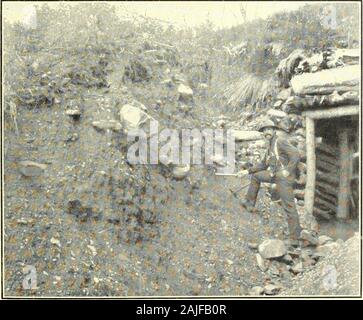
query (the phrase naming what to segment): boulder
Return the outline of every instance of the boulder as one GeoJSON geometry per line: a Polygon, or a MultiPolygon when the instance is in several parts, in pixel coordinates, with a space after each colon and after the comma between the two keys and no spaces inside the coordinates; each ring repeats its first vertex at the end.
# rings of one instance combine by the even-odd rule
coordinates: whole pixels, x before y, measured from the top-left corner
{"type": "Polygon", "coordinates": [[[179,99],[183,101],[191,101],[193,98],[193,90],[188,86],[181,83],[178,87],[178,89],[179,99]]]}
{"type": "Polygon", "coordinates": [[[238,130],[233,130],[233,134],[235,138],[235,141],[245,141],[258,140],[262,140],[263,138],[263,136],[261,132],[257,131],[238,130]]]}
{"type": "Polygon", "coordinates": [[[277,258],[281,257],[285,255],[287,251],[284,243],[282,240],[274,239],[265,240],[265,241],[259,245],[258,250],[261,255],[264,259],[268,259],[277,258]]]}
{"type": "Polygon", "coordinates": [[[32,177],[41,175],[45,169],[46,169],[47,165],[38,163],[31,161],[23,161],[19,162],[19,169],[22,174],[27,177],[32,177]]]}
{"type": "Polygon", "coordinates": [[[152,118],[142,110],[140,108],[130,105],[127,104],[122,107],[119,113],[121,123],[126,130],[129,131],[135,129],[139,129],[147,122],[152,118]]]}

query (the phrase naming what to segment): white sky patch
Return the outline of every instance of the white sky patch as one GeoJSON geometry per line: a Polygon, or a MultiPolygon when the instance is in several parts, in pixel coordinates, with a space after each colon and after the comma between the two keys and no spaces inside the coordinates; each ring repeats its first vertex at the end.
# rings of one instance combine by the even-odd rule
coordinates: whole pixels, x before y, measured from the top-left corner
{"type": "MultiPolygon", "coordinates": [[[[205,1],[201,2],[195,1],[175,1],[171,2],[167,1],[160,2],[156,1],[142,1],[138,2],[110,2],[115,6],[120,16],[133,14],[137,14],[166,21],[179,27],[194,27],[204,23],[209,20],[216,26],[220,28],[235,26],[241,24],[246,21],[250,21],[259,18],[265,18],[277,12],[295,10],[304,5],[306,2],[298,1],[284,2],[272,1],[267,2],[223,1],[205,1]]],[[[3,16],[11,22],[18,21],[23,21],[33,9],[33,5],[37,2],[26,1],[22,2],[3,2],[3,16]]],[[[51,6],[60,6],[63,2],[47,2],[51,6]]],[[[87,1],[82,3],[87,6],[87,1]]],[[[73,5],[77,2],[69,2],[73,5]]]]}

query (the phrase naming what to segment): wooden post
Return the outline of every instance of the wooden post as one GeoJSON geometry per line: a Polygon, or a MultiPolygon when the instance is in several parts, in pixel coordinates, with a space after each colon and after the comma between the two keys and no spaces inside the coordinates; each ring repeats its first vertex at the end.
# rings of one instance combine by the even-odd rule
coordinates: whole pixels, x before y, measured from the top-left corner
{"type": "Polygon", "coordinates": [[[304,201],[306,214],[309,216],[313,216],[314,202],[315,187],[316,171],[316,165],[315,142],[315,126],[314,119],[310,118],[311,117],[306,117],[306,156],[307,174],[305,192],[304,201]]]}
{"type": "Polygon", "coordinates": [[[342,219],[347,219],[349,216],[350,189],[350,169],[351,155],[349,151],[348,133],[347,129],[343,129],[339,134],[339,141],[340,163],[340,178],[338,196],[338,205],[337,218],[342,219]]]}

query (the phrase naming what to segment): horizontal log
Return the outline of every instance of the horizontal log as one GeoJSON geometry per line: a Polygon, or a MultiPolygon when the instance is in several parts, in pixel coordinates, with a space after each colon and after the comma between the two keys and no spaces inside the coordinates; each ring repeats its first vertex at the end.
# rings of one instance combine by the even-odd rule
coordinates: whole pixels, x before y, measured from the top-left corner
{"type": "Polygon", "coordinates": [[[316,179],[321,181],[326,182],[336,187],[339,185],[339,178],[336,174],[338,173],[336,172],[326,173],[322,172],[319,170],[317,170],[316,173],[316,179]]]}
{"type": "Polygon", "coordinates": [[[334,205],[329,202],[324,200],[318,196],[315,196],[314,202],[315,202],[317,206],[321,205],[331,210],[332,210],[335,214],[337,210],[337,206],[334,205]]]}
{"type": "Polygon", "coordinates": [[[332,219],[333,216],[329,213],[331,211],[327,210],[322,210],[316,207],[314,207],[313,211],[313,215],[318,218],[325,219],[323,220],[328,220],[332,219]]]}
{"type": "Polygon", "coordinates": [[[330,202],[334,205],[337,205],[337,197],[329,194],[325,192],[318,189],[315,190],[317,196],[318,196],[325,200],[330,202]]]}
{"type": "Polygon", "coordinates": [[[318,152],[316,152],[316,158],[324,162],[326,162],[330,164],[335,166],[335,167],[339,168],[339,163],[337,159],[333,157],[325,155],[325,154],[318,152]]]}
{"type": "Polygon", "coordinates": [[[317,143],[316,146],[317,151],[320,151],[326,153],[328,155],[332,156],[333,158],[337,158],[337,156],[339,153],[338,149],[323,142],[319,143],[317,143]]]}
{"type": "Polygon", "coordinates": [[[338,189],[326,183],[317,180],[316,183],[317,188],[320,189],[333,196],[336,196],[338,191],[338,189]]]}
{"type": "Polygon", "coordinates": [[[316,161],[316,165],[318,169],[324,172],[332,172],[337,173],[339,169],[339,167],[330,163],[325,162],[320,159],[320,157],[317,157],[316,161]]]}
{"type": "Polygon", "coordinates": [[[314,110],[303,112],[303,115],[307,116],[314,119],[325,119],[344,116],[357,115],[359,114],[359,106],[358,104],[356,105],[332,108],[328,108],[319,110],[314,110]]]}

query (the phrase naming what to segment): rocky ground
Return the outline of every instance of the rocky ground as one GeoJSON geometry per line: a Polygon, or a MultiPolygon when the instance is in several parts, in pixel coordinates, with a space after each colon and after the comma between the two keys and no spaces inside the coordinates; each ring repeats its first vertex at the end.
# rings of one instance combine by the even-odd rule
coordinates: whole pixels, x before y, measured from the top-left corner
{"type": "MultiPolygon", "coordinates": [[[[356,294],[358,237],[340,244],[337,256],[331,247],[320,249],[305,248],[300,251],[288,252],[282,241],[286,236],[286,219],[279,205],[270,201],[266,194],[266,188],[262,188],[258,203],[261,215],[253,215],[240,208],[239,199],[229,191],[249,182],[246,178],[216,176],[213,167],[193,166],[184,179],[176,179],[169,167],[160,165],[136,166],[128,164],[124,154],[127,149],[126,138],[118,124],[120,106],[130,104],[140,109],[145,105],[145,112],[165,126],[200,128],[214,122],[219,115],[208,106],[206,87],[194,88],[194,100],[188,104],[178,101],[177,80],[140,83],[123,82],[122,77],[123,57],[115,57],[110,63],[107,79],[110,87],[82,89],[76,101],[61,102],[49,108],[21,109],[18,116],[19,135],[14,135],[8,127],[5,132],[5,235],[5,296],[33,295],[40,296],[189,296],[230,295],[323,294],[316,282],[324,265],[335,265],[338,271],[338,287],[326,294],[356,294]],[[24,268],[28,265],[36,267],[37,289],[23,290],[24,268]],[[44,164],[29,173],[31,164],[23,164],[24,160],[44,164]],[[270,239],[281,239],[271,247],[265,241],[270,239]]],[[[170,73],[176,74],[178,70],[163,67],[158,69],[161,78],[172,78],[170,73]]],[[[242,199],[246,189],[237,194],[242,199]]]]}

